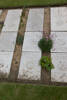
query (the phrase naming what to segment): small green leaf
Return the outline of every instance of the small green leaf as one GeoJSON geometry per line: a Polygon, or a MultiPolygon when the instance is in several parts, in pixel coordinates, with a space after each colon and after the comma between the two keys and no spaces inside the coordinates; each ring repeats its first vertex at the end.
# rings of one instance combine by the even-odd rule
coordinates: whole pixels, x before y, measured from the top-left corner
{"type": "Polygon", "coordinates": [[[45,68],[48,72],[49,71],[55,67],[53,65],[50,58],[46,56],[42,56],[41,60],[40,58],[40,63],[41,67],[45,68]]]}

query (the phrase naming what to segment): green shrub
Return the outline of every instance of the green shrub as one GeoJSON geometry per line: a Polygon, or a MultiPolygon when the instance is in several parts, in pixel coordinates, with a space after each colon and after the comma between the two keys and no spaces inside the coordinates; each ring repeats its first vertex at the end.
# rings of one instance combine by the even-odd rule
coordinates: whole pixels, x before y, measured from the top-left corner
{"type": "Polygon", "coordinates": [[[20,35],[18,35],[17,39],[17,43],[18,45],[22,45],[23,44],[24,36],[20,35]]]}
{"type": "Polygon", "coordinates": [[[46,40],[48,39],[45,38],[42,38],[38,43],[39,48],[41,49],[42,53],[46,52],[50,52],[51,49],[53,44],[51,39],[46,40]]]}
{"type": "Polygon", "coordinates": [[[40,64],[42,68],[44,68],[48,71],[49,71],[55,67],[53,65],[50,58],[46,56],[43,56],[40,60],[40,64]]]}

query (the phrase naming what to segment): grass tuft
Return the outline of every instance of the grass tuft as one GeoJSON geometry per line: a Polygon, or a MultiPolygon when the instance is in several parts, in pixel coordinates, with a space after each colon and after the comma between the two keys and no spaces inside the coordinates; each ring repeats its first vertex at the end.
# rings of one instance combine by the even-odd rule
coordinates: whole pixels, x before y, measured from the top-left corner
{"type": "Polygon", "coordinates": [[[50,52],[51,49],[53,44],[52,40],[50,39],[47,40],[46,38],[42,38],[38,43],[39,48],[41,49],[42,53],[46,52],[50,52]]]}
{"type": "Polygon", "coordinates": [[[18,41],[16,41],[18,45],[22,45],[23,44],[24,36],[20,35],[18,35],[17,40],[18,41]]]}

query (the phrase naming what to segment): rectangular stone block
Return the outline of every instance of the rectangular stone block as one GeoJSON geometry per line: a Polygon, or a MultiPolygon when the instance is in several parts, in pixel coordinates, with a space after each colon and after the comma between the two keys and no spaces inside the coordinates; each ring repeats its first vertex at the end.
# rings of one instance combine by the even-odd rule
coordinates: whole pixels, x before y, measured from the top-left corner
{"type": "Polygon", "coordinates": [[[2,32],[6,31],[4,32],[9,31],[18,31],[19,26],[20,22],[20,19],[22,11],[23,10],[19,9],[17,10],[8,10],[8,11],[4,25],[2,31],[2,32]]]}
{"type": "Polygon", "coordinates": [[[30,9],[27,22],[26,31],[32,32],[36,31],[35,32],[43,31],[43,27],[44,17],[44,9],[42,8],[38,9],[30,9]]]}
{"type": "Polygon", "coordinates": [[[0,12],[0,16],[2,12],[2,11],[1,9],[0,12]]]}
{"type": "Polygon", "coordinates": [[[51,74],[51,80],[57,82],[67,82],[67,53],[51,53],[52,62],[54,66],[54,69],[52,69],[51,74]]]}
{"type": "Polygon", "coordinates": [[[51,32],[51,37],[53,41],[53,47],[51,51],[52,52],[67,52],[67,32],[51,32]]]}
{"type": "Polygon", "coordinates": [[[25,32],[24,40],[23,47],[23,51],[36,51],[40,52],[41,51],[38,46],[38,43],[39,41],[42,37],[43,33],[41,32],[25,32]]]}
{"type": "Polygon", "coordinates": [[[67,7],[57,7],[55,8],[51,8],[51,31],[67,31],[67,7]]]}
{"type": "Polygon", "coordinates": [[[0,38],[0,52],[13,52],[15,47],[17,35],[17,32],[2,32],[0,38]]]}
{"type": "Polygon", "coordinates": [[[18,78],[21,79],[34,80],[40,80],[41,78],[41,68],[39,64],[39,61],[41,57],[41,53],[33,52],[22,52],[21,60],[20,65],[18,78]]]}
{"type": "Polygon", "coordinates": [[[0,52],[0,78],[7,78],[9,74],[12,60],[13,54],[13,52],[0,52]]]}

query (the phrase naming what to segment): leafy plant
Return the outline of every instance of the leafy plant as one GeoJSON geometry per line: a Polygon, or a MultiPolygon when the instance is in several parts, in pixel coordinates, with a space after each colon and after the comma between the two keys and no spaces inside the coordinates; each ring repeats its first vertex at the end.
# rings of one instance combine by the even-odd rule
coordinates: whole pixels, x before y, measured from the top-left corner
{"type": "Polygon", "coordinates": [[[42,58],[40,60],[40,64],[42,68],[44,68],[48,71],[49,71],[55,67],[53,65],[50,58],[46,56],[42,56],[42,58]]]}
{"type": "Polygon", "coordinates": [[[22,45],[23,44],[24,36],[20,35],[18,35],[17,39],[17,43],[18,45],[22,45]]]}
{"type": "Polygon", "coordinates": [[[39,48],[41,49],[42,53],[46,52],[50,52],[51,49],[53,44],[52,40],[50,39],[47,40],[46,38],[42,38],[38,43],[39,48]]]}

